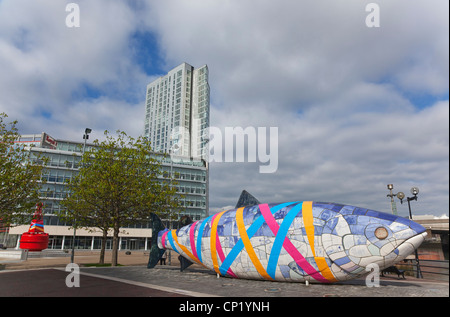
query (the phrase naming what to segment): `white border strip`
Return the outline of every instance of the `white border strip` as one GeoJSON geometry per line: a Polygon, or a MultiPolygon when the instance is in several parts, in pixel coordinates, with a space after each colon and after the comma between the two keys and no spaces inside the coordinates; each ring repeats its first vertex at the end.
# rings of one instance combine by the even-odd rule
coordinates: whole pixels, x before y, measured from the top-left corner
{"type": "MultiPolygon", "coordinates": [[[[157,285],[146,283],[133,281],[114,277],[96,274],[84,272],[80,271],[80,274],[93,277],[110,280],[137,286],[159,290],[183,295],[187,296],[198,297],[221,297],[221,296],[185,290],[168,287],[157,285]]],[[[65,269],[57,268],[60,270],[65,271],[65,269]]]]}

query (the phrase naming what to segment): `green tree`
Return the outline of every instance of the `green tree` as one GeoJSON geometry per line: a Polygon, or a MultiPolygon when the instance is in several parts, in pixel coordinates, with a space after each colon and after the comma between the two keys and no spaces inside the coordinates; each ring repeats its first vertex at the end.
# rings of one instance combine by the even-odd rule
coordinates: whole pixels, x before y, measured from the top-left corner
{"type": "MultiPolygon", "coordinates": [[[[70,194],[62,203],[66,208],[62,217],[73,222],[75,227],[96,227],[102,230],[105,241],[108,230],[113,231],[112,262],[113,266],[117,265],[117,257],[120,229],[127,226],[143,221],[150,221],[150,214],[167,215],[167,211],[175,211],[179,206],[179,200],[175,195],[176,189],[170,175],[166,178],[162,176],[161,163],[151,148],[150,141],[142,136],[136,139],[129,136],[124,132],[118,131],[117,138],[110,135],[108,131],[105,131],[106,140],[101,142],[95,139],[93,147],[83,153],[79,173],[69,182],[69,190],[70,194]]],[[[104,243],[102,243],[102,253],[104,257],[104,243]]],[[[104,261],[101,254],[100,262],[104,261]]]]}
{"type": "Polygon", "coordinates": [[[28,146],[13,143],[17,141],[20,135],[16,127],[17,121],[5,122],[8,116],[4,113],[0,113],[0,218],[1,222],[7,225],[16,225],[23,224],[30,220],[36,204],[39,200],[39,192],[40,186],[39,182],[43,164],[32,164],[37,160],[44,162],[38,155],[32,154],[28,146]]]}

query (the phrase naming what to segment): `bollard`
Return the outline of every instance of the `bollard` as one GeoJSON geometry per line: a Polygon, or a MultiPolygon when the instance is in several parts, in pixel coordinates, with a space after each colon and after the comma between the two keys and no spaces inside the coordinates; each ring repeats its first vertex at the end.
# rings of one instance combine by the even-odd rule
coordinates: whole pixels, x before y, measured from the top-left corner
{"type": "Polygon", "coordinates": [[[28,252],[30,252],[26,249],[22,249],[21,257],[20,260],[25,261],[28,259],[28,252]]]}

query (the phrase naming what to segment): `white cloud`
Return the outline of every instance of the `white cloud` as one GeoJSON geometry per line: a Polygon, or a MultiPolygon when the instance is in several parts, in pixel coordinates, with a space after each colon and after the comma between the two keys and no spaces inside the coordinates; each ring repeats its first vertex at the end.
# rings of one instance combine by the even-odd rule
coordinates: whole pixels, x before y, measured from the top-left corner
{"type": "Polygon", "coordinates": [[[21,127],[29,132],[32,127],[39,131],[43,129],[42,120],[47,123],[44,128],[52,130],[52,126],[63,129],[59,132],[55,131],[54,135],[61,135],[73,130],[84,130],[85,125],[95,122],[98,128],[103,129],[120,127],[132,130],[133,134],[138,132],[135,127],[140,126],[128,119],[130,114],[133,119],[144,112],[143,108],[139,109],[135,103],[145,100],[145,86],[151,77],[145,74],[135,63],[129,43],[130,37],[138,28],[132,10],[122,1],[113,2],[103,1],[79,1],[81,26],[77,28],[68,28],[65,23],[65,18],[69,13],[65,11],[66,2],[44,1],[2,1],[0,5],[0,67],[2,71],[0,78],[1,95],[0,102],[0,110],[18,119],[21,127]],[[96,95],[90,98],[85,89],[96,91],[96,95]],[[51,120],[45,117],[34,122],[44,112],[51,120]]]}
{"type": "MultiPolygon", "coordinates": [[[[414,185],[421,187],[421,196],[418,202],[418,210],[440,213],[446,212],[445,205],[448,189],[448,102],[440,102],[417,113],[412,108],[409,112],[375,113],[347,113],[347,119],[340,117],[335,120],[327,115],[312,111],[297,117],[284,115],[271,118],[280,127],[279,152],[279,170],[273,174],[258,174],[258,164],[214,163],[211,168],[211,197],[218,197],[219,203],[213,206],[219,209],[221,205],[236,201],[241,189],[246,189],[262,201],[307,200],[332,201],[358,205],[379,210],[389,211],[389,202],[385,196],[387,183],[394,183],[397,190],[409,193],[409,189],[414,185]]],[[[405,216],[408,211],[400,206],[398,208],[405,216]]]]}
{"type": "Polygon", "coordinates": [[[210,73],[214,90],[213,95],[229,102],[255,102],[263,100],[272,105],[299,107],[303,108],[324,98],[333,97],[357,83],[390,81],[404,89],[420,89],[425,92],[445,92],[448,85],[448,49],[448,24],[447,3],[420,1],[412,5],[407,1],[380,1],[381,13],[381,28],[366,28],[365,21],[365,2],[351,1],[302,2],[298,1],[259,1],[257,5],[250,1],[229,1],[217,3],[198,1],[163,1],[156,4],[150,13],[152,25],[158,32],[168,62],[173,65],[187,59],[195,65],[208,64],[216,71],[210,73]],[[427,74],[426,82],[411,78],[411,74],[427,74]]]}
{"type": "MultiPolygon", "coordinates": [[[[82,27],[70,29],[65,26],[65,1],[2,0],[0,6],[0,109],[19,122],[25,133],[46,131],[58,138],[78,139],[85,127],[91,127],[100,136],[103,129],[122,129],[135,136],[142,131],[146,85],[158,74],[143,69],[132,44],[134,32],[154,32],[159,50],[147,62],[154,65],[162,60],[160,68],[168,70],[185,61],[196,67],[207,63],[210,71],[211,103],[211,126],[220,127],[277,126],[279,133],[279,159],[277,173],[259,174],[259,163],[215,163],[211,164],[210,203],[213,210],[236,203],[242,189],[246,189],[262,201],[283,201],[295,199],[329,200],[389,211],[386,184],[393,183],[396,190],[408,191],[414,184],[420,187],[419,199],[413,208],[419,213],[448,214],[449,169],[448,62],[449,28],[448,1],[375,1],[380,7],[380,28],[368,28],[365,24],[367,1],[353,0],[325,1],[236,1],[173,0],[138,2],[129,1],[79,0],[82,27]]],[[[398,205],[399,213],[407,215],[406,207],[398,205]]]]}
{"type": "MultiPolygon", "coordinates": [[[[416,208],[422,211],[448,212],[448,139],[448,101],[436,103],[439,99],[448,98],[448,3],[431,1],[377,1],[381,9],[381,27],[377,29],[365,27],[365,5],[370,1],[331,1],[327,2],[269,1],[223,1],[218,4],[204,1],[163,1],[153,7],[151,27],[157,30],[168,64],[174,65],[185,60],[195,65],[209,64],[212,99],[211,124],[223,128],[227,126],[279,126],[279,167],[277,173],[270,175],[258,174],[258,164],[214,163],[211,168],[211,206],[217,208],[234,203],[244,187],[262,201],[301,199],[334,200],[388,211],[390,207],[386,195],[386,184],[391,183],[407,192],[413,184],[424,187],[416,208]],[[431,96],[423,110],[418,110],[414,96],[431,96]]],[[[404,205],[398,209],[405,214],[404,205]]]]}

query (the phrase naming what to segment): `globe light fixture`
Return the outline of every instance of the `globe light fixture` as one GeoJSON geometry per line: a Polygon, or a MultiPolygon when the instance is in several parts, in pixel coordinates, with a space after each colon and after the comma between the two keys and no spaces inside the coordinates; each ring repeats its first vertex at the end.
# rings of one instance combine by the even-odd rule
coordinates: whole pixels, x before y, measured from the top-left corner
{"type": "Polygon", "coordinates": [[[391,198],[391,208],[392,214],[397,215],[397,208],[393,197],[397,194],[394,194],[393,192],[393,188],[394,188],[393,184],[388,184],[387,187],[390,193],[386,196],[391,198]]]}

